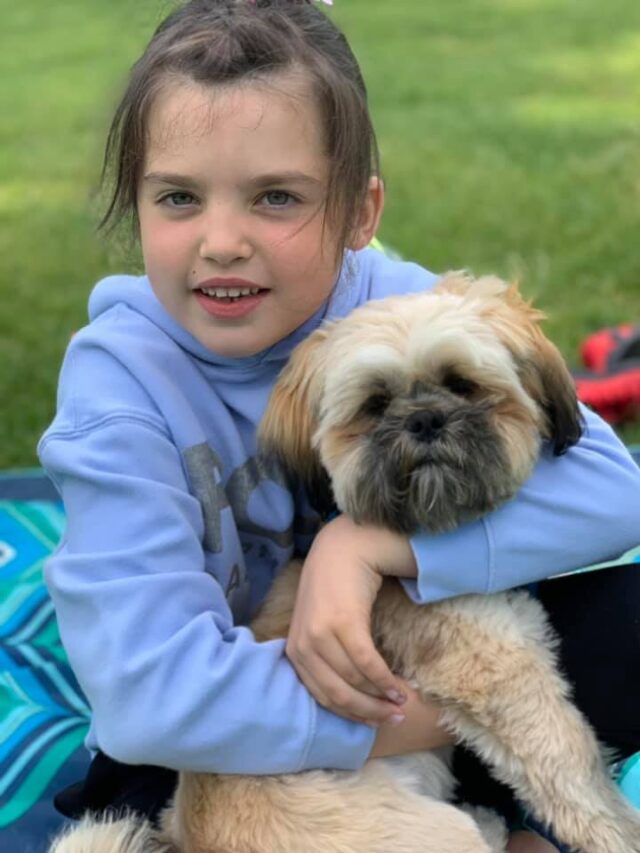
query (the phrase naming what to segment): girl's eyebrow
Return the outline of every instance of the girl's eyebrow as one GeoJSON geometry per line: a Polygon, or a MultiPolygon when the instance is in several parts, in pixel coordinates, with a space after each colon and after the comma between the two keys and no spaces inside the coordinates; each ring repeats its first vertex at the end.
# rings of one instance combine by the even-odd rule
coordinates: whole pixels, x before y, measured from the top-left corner
{"type": "Polygon", "coordinates": [[[299,184],[306,184],[312,186],[320,186],[322,183],[319,179],[305,173],[298,171],[285,171],[283,172],[273,173],[261,175],[254,177],[247,182],[251,185],[258,187],[271,186],[294,183],[299,184]]]}
{"type": "Polygon", "coordinates": [[[197,181],[190,177],[172,173],[157,173],[153,172],[144,175],[142,180],[152,183],[162,183],[187,187],[193,189],[197,188],[197,181]]]}
{"type": "MultiPolygon", "coordinates": [[[[281,172],[260,175],[250,178],[247,182],[248,186],[259,188],[267,186],[275,186],[292,183],[313,186],[320,186],[323,182],[319,179],[300,171],[285,171],[281,172]]],[[[191,177],[174,173],[152,172],[144,175],[143,180],[150,183],[160,183],[196,189],[198,188],[198,181],[191,177]]]]}

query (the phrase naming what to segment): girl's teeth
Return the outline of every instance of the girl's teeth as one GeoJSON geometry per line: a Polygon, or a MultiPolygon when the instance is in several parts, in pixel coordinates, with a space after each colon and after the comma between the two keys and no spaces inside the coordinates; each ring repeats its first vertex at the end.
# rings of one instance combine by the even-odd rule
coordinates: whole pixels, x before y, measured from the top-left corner
{"type": "Polygon", "coordinates": [[[216,288],[214,289],[202,288],[202,291],[207,295],[211,297],[222,298],[237,298],[241,296],[254,295],[259,292],[259,287],[253,288],[216,288]]]}

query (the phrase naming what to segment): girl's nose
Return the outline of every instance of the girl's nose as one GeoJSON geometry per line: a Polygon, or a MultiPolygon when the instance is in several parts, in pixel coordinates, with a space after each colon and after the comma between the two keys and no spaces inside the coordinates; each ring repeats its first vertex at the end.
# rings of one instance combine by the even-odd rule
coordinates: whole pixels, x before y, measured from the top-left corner
{"type": "Polygon", "coordinates": [[[252,255],[253,249],[249,234],[247,233],[246,222],[243,217],[221,206],[203,219],[204,228],[201,236],[199,253],[201,258],[213,261],[223,266],[227,266],[238,260],[246,260],[252,255]]]}

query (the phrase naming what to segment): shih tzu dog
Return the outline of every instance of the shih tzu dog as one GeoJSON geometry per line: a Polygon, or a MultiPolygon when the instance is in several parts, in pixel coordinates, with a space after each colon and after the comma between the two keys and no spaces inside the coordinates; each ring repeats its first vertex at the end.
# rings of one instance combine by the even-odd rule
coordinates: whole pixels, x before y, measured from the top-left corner
{"type": "MultiPolygon", "coordinates": [[[[531,473],[541,451],[563,454],[579,439],[581,427],[573,382],[558,352],[539,329],[541,314],[523,301],[516,289],[491,276],[474,280],[452,272],[432,291],[370,302],[339,321],[322,326],[296,349],[275,388],[261,427],[262,447],[302,479],[322,509],[334,505],[359,523],[378,525],[408,534],[420,529],[441,532],[487,513],[512,498],[531,473]]],[[[566,844],[585,853],[640,853],[640,814],[627,805],[609,777],[601,751],[588,724],[569,699],[569,688],[556,667],[555,641],[541,606],[524,591],[465,596],[425,606],[414,605],[396,580],[385,580],[371,618],[374,640],[392,669],[443,706],[443,720],[459,741],[471,747],[541,822],[566,844]]],[[[444,759],[435,752],[370,761],[359,772],[317,771],[273,777],[222,776],[182,772],[173,805],[166,811],[161,834],[131,819],[105,824],[85,823],[53,845],[54,853],[113,853],[160,850],[194,853],[478,853],[505,850],[506,832],[498,819],[452,805],[453,779],[444,759]]],[[[277,580],[253,626],[258,640],[287,636],[301,563],[290,564],[277,580]]]]}

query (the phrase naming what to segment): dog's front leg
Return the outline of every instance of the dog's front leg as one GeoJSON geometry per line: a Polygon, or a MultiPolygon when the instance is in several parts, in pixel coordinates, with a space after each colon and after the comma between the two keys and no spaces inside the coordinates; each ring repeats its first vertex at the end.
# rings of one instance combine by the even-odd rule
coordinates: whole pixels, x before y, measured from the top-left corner
{"type": "Polygon", "coordinates": [[[443,702],[445,723],[493,769],[496,777],[510,785],[538,819],[552,827],[560,839],[585,853],[640,853],[640,814],[627,805],[608,776],[601,752],[590,726],[569,699],[569,687],[557,669],[552,634],[542,607],[525,593],[509,593],[493,596],[467,596],[425,607],[414,606],[396,582],[387,582],[374,610],[374,635],[394,671],[415,682],[424,693],[443,702]]]}

